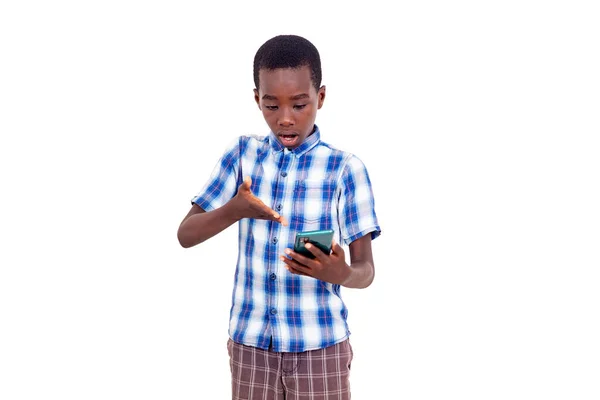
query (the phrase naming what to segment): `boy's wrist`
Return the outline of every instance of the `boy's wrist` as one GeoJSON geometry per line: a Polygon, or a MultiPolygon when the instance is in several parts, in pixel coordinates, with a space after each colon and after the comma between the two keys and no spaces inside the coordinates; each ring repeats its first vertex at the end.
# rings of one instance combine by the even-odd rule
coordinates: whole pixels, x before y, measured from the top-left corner
{"type": "Polygon", "coordinates": [[[348,287],[348,285],[351,281],[353,276],[353,269],[351,266],[346,263],[345,275],[346,276],[342,277],[342,281],[340,284],[341,286],[348,287]]]}
{"type": "Polygon", "coordinates": [[[364,288],[368,287],[371,283],[373,279],[373,274],[368,271],[371,270],[372,272],[372,267],[370,263],[358,262],[359,263],[351,264],[348,268],[349,271],[347,276],[340,285],[350,288],[364,288]]]}
{"type": "Polygon", "coordinates": [[[225,215],[233,220],[234,223],[239,221],[244,218],[243,217],[240,212],[235,202],[235,198],[232,198],[231,200],[226,203],[223,207],[225,215]]]}

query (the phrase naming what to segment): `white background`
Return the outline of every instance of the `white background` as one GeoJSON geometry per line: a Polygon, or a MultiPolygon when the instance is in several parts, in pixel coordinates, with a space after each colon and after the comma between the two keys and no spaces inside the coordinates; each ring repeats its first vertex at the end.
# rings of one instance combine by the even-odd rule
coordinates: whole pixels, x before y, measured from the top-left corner
{"type": "Polygon", "coordinates": [[[252,59],[265,40],[280,33],[300,34],[312,41],[321,51],[327,99],[317,118],[324,140],[361,157],[371,173],[383,235],[373,243],[377,280],[367,289],[342,291],[348,306],[355,357],[352,369],[353,399],[600,399],[600,277],[599,14],[590,1],[423,1],[388,5],[378,2],[211,2],[112,1],[5,1],[0,7],[0,265],[0,399],[228,399],[230,380],[226,342],[237,233],[235,226],[196,248],[182,250],[176,240],[177,227],[226,144],[239,134],[266,134],[266,126],[253,101],[252,59]]]}

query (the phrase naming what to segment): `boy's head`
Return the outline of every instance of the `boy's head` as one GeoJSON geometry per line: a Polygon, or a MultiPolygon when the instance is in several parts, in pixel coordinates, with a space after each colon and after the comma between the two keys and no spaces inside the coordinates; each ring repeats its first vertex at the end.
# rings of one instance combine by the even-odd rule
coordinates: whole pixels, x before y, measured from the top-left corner
{"type": "Polygon", "coordinates": [[[256,87],[254,91],[256,102],[270,128],[284,146],[291,149],[301,144],[313,131],[317,110],[321,108],[325,97],[325,87],[321,85],[321,70],[320,57],[318,51],[314,45],[304,38],[293,35],[280,35],[269,40],[262,45],[257,52],[254,59],[254,79],[256,87]]]}

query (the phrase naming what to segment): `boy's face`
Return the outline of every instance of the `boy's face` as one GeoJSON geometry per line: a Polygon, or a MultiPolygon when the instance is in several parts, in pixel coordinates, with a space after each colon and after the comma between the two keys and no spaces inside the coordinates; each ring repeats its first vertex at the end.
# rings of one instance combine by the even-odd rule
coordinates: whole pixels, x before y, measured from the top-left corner
{"type": "Polygon", "coordinates": [[[317,91],[312,83],[309,66],[294,69],[286,68],[272,70],[260,69],[259,74],[259,88],[254,90],[256,101],[269,127],[283,145],[289,149],[299,146],[313,131],[317,110],[322,107],[325,96],[325,87],[323,86],[317,91]]]}

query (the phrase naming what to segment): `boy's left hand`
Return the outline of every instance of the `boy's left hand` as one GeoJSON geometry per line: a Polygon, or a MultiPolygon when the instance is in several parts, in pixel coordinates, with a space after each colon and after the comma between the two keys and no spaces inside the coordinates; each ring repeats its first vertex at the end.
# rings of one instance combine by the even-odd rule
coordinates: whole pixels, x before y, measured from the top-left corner
{"type": "Polygon", "coordinates": [[[317,247],[309,243],[304,246],[315,256],[314,260],[286,248],[285,252],[289,258],[282,256],[279,257],[286,265],[286,267],[291,273],[308,276],[334,284],[338,284],[342,285],[348,278],[351,272],[350,268],[345,261],[345,254],[343,248],[334,241],[332,244],[332,253],[328,255],[324,253],[317,247]]]}

